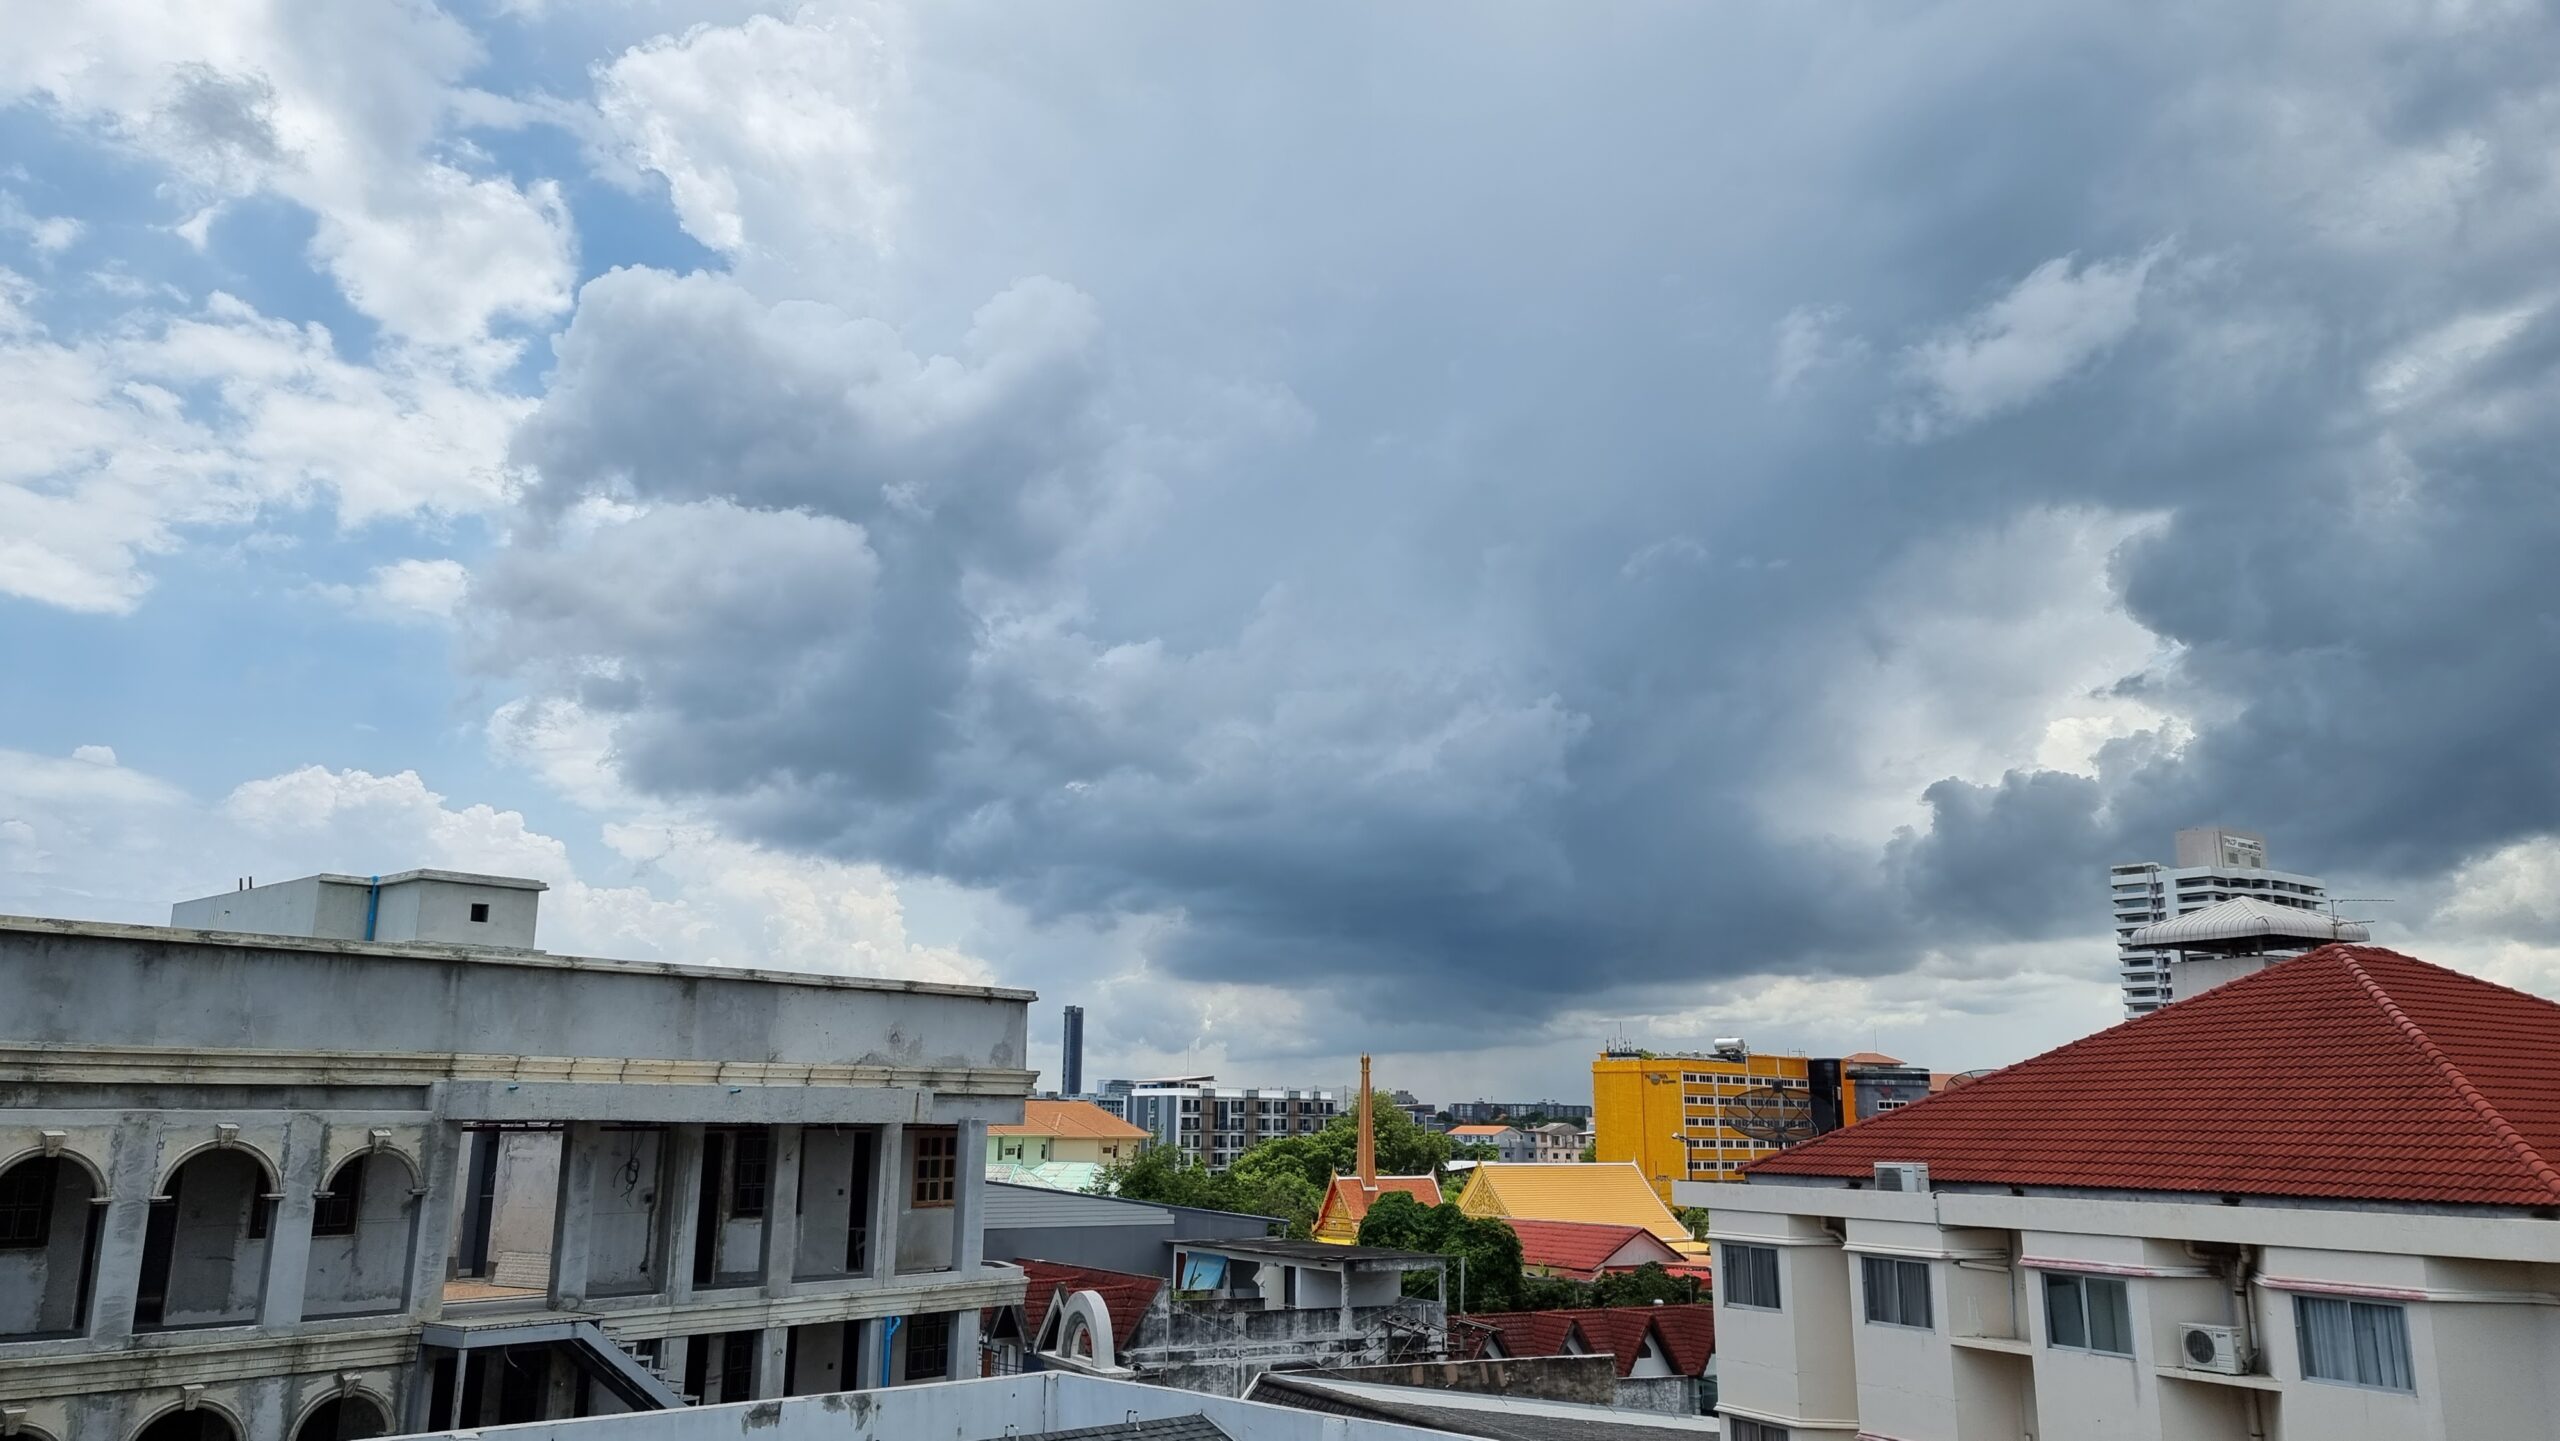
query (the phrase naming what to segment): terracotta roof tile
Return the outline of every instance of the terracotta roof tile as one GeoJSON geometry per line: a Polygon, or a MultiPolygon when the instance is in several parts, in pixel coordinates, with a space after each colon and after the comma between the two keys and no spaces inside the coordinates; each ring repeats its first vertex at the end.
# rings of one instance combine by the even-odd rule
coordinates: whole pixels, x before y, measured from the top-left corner
{"type": "Polygon", "coordinates": [[[1110,1140],[1147,1140],[1152,1133],[1118,1118],[1091,1102],[1030,1099],[1025,1102],[1025,1122],[1018,1124],[996,1124],[988,1126],[989,1134],[1087,1138],[1110,1140]]]}
{"type": "Polygon", "coordinates": [[[1646,1249],[1660,1253],[1656,1258],[1669,1265],[1677,1255],[1644,1227],[1630,1224],[1600,1224],[1507,1218],[1507,1223],[1521,1241],[1524,1264],[1567,1272],[1581,1279],[1592,1279],[1612,1256],[1633,1241],[1641,1239],[1655,1243],[1646,1249]]]}
{"type": "Polygon", "coordinates": [[[2332,944],[1751,1165],[1749,1174],[1866,1178],[1878,1161],[1926,1161],[1935,1181],[2169,1192],[2536,1207],[2560,1204],[2560,1005],[2377,947],[2332,944]]]}
{"type": "Polygon", "coordinates": [[[1613,1356],[1619,1376],[1628,1376],[1640,1355],[1648,1327],[1659,1338],[1667,1360],[1680,1375],[1702,1376],[1714,1354],[1713,1307],[1708,1304],[1559,1309],[1546,1311],[1472,1314],[1462,1319],[1490,1327],[1499,1338],[1505,1354],[1514,1357],[1562,1354],[1569,1334],[1577,1336],[1590,1352],[1613,1356]]]}
{"type": "Polygon", "coordinates": [[[1134,1339],[1143,1318],[1165,1283],[1159,1278],[1032,1259],[1015,1261],[1027,1275],[1024,1311],[1026,1337],[1036,1346],[1048,1311],[1061,1294],[1090,1290],[1099,1293],[1113,1324],[1115,1345],[1125,1349],[1134,1339]]]}

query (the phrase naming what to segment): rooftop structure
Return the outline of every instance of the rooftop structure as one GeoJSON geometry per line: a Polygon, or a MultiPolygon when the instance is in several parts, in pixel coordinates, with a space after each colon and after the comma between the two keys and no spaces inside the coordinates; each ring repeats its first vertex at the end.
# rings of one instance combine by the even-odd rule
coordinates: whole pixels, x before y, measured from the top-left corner
{"type": "Polygon", "coordinates": [[[1866,1124],[1809,1142],[1751,1167],[1748,1185],[1681,1185],[1680,1201],[1712,1208],[1723,1412],[1732,1423],[1799,1436],[2096,1435],[2114,1428],[2162,1437],[2470,1437],[2538,1432],[2560,1401],[2547,1303],[2560,1252],[2560,1005],[2375,947],[2330,943],[1866,1124]]]}
{"type": "Polygon", "coordinates": [[[381,880],[319,877],[181,904],[182,916],[227,906],[219,931],[0,917],[0,1267],[0,1434],[50,1441],[125,1441],[175,1415],[191,1441],[290,1441],[974,1375],[979,1309],[1019,1297],[1020,1272],[982,1260],[977,1154],[988,1126],[1020,1116],[1027,991],[549,955],[530,948],[533,881],[411,871],[381,880]],[[491,926],[505,945],[457,944],[448,930],[491,926]],[[522,901],[525,927],[509,930],[508,897],[522,901]],[[310,934],[284,934],[306,901],[310,934]]]}
{"type": "Polygon", "coordinates": [[[1034,1098],[1026,1101],[1023,1123],[991,1126],[984,1161],[990,1179],[1080,1191],[1094,1184],[1103,1168],[1132,1159],[1151,1135],[1089,1101],[1034,1098]]]}
{"type": "Polygon", "coordinates": [[[1507,1220],[1558,1221],[1636,1226],[1685,1254],[1700,1246],[1633,1165],[1601,1163],[1562,1165],[1486,1163],[1476,1167],[1458,1201],[1466,1214],[1507,1220]]]}
{"type": "MultiPolygon", "coordinates": [[[[2173,866],[2143,860],[2112,865],[2109,876],[2113,923],[2119,946],[2118,974],[2127,1016],[2145,1014],[2177,998],[2177,981],[2173,969],[2178,949],[2140,940],[2136,933],[2149,926],[2175,920],[2242,896],[2271,906],[2306,912],[2320,911],[2327,892],[2316,878],[2269,869],[2264,836],[2219,826],[2181,829],[2175,837],[2173,866]]],[[[2322,935],[2290,948],[2289,953],[2329,939],[2357,940],[2363,937],[2322,935]]]]}
{"type": "Polygon", "coordinates": [[[1589,1282],[1610,1271],[1632,1270],[1649,1263],[1678,1268],[1691,1260],[1643,1225],[1620,1223],[1582,1223],[1513,1218],[1508,1223],[1521,1243],[1524,1267],[1536,1273],[1589,1282]]]}
{"type": "Polygon", "coordinates": [[[1356,1241],[1360,1226],[1372,1205],[1384,1194],[1405,1194],[1427,1208],[1441,1204],[1444,1199],[1436,1176],[1380,1176],[1376,1169],[1371,1058],[1363,1054],[1358,1100],[1354,1174],[1330,1178],[1312,1233],[1320,1241],[1335,1245],[1348,1245],[1356,1241]]]}

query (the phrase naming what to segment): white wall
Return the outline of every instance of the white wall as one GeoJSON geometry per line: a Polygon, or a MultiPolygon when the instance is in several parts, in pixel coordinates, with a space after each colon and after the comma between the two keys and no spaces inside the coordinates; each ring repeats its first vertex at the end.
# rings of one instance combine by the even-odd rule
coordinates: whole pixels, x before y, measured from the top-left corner
{"type": "Polygon", "coordinates": [[[654,1130],[604,1130],[595,1133],[594,1187],[586,1295],[636,1294],[657,1290],[664,1284],[663,1267],[656,1255],[657,1207],[663,1184],[662,1133],[654,1130]]]}
{"type": "Polygon", "coordinates": [[[332,1180],[332,1187],[360,1185],[359,1215],[352,1235],[313,1235],[310,1239],[302,1314],[310,1318],[403,1310],[407,1295],[412,1236],[419,1203],[408,1193],[417,1184],[408,1166],[396,1155],[386,1154],[352,1157],[332,1180]]]}

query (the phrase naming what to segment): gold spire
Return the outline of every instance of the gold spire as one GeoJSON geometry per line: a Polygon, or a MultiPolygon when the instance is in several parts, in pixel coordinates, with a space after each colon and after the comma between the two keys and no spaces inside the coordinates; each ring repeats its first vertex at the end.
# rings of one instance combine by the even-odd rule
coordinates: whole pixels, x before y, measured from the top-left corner
{"type": "Polygon", "coordinates": [[[1364,1053],[1361,1057],[1361,1068],[1358,1104],[1356,1170],[1363,1191],[1376,1190],[1376,1180],[1370,1056],[1364,1053]]]}

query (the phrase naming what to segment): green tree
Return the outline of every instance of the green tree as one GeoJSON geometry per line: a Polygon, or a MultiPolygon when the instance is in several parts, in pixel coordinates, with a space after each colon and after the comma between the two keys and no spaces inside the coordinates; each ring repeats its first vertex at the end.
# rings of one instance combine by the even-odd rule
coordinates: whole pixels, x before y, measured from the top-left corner
{"type": "Polygon", "coordinates": [[[1588,1306],[1634,1306],[1662,1303],[1690,1303],[1708,1300],[1702,1285],[1693,1277],[1671,1275],[1660,1263],[1648,1262],[1632,1271],[1605,1273],[1590,1285],[1588,1306]]]}
{"type": "Polygon", "coordinates": [[[1704,1207],[1679,1207],[1673,1209],[1677,1219],[1687,1228],[1694,1239],[1704,1240],[1708,1238],[1710,1212],[1704,1207]]]}
{"type": "MultiPolygon", "coordinates": [[[[1365,1216],[1356,1239],[1360,1245],[1437,1253],[1452,1259],[1447,1280],[1453,1309],[1466,1312],[1520,1310],[1525,1291],[1520,1242],[1510,1226],[1499,1219],[1467,1216],[1454,1202],[1428,1208],[1401,1192],[1381,1195],[1365,1216]]],[[[1425,1295],[1436,1283],[1426,1277],[1414,1277],[1407,1286],[1425,1295]]]]}

